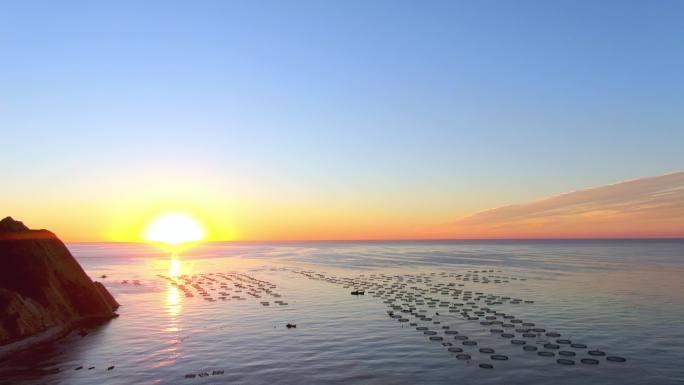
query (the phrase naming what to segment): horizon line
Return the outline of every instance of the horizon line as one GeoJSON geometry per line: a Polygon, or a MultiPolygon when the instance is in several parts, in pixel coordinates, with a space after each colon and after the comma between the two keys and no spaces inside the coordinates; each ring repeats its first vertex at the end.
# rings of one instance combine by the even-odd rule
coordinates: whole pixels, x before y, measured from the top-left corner
{"type": "MultiPolygon", "coordinates": [[[[659,240],[664,241],[684,241],[684,236],[676,236],[672,237],[548,237],[526,238],[507,237],[497,238],[414,238],[362,239],[291,239],[269,240],[216,240],[204,241],[198,242],[203,244],[220,243],[288,243],[305,242],[309,243],[322,242],[432,242],[439,241],[443,242],[456,241],[619,241],[646,241],[650,240],[655,241],[659,240]]],[[[91,244],[98,243],[127,244],[150,244],[149,242],[141,241],[62,241],[66,244],[91,244]]]]}

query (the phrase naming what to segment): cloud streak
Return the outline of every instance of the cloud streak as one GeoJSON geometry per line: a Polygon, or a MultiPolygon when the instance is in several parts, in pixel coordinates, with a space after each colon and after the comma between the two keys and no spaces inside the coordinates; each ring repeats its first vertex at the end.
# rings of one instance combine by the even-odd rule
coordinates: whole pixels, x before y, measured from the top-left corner
{"type": "Polygon", "coordinates": [[[479,212],[448,224],[454,236],[461,238],[518,238],[539,237],[543,238],[572,237],[684,237],[684,171],[664,175],[637,179],[604,186],[585,189],[571,192],[528,203],[501,207],[479,212]]]}

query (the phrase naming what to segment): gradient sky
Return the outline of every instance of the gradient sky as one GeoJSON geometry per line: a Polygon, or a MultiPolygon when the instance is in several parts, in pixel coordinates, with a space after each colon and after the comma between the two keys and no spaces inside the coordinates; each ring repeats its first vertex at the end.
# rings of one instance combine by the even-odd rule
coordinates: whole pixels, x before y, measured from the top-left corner
{"type": "MultiPolygon", "coordinates": [[[[684,1],[466,1],[426,2],[380,1],[186,1],[44,2],[0,1],[0,216],[11,215],[32,227],[49,228],[68,240],[136,240],[147,222],[164,211],[187,211],[207,225],[211,239],[340,239],[465,237],[478,235],[453,226],[455,221],[491,208],[540,200],[570,191],[684,170],[684,1]]],[[[684,236],[684,220],[670,217],[668,234],[684,236]]],[[[555,226],[534,236],[564,236],[564,226],[555,226]]],[[[646,226],[637,233],[647,236],[665,233],[646,226]]],[[[612,236],[636,234],[616,226],[612,236]]],[[[522,230],[498,235],[509,236],[529,234],[522,230]]]]}

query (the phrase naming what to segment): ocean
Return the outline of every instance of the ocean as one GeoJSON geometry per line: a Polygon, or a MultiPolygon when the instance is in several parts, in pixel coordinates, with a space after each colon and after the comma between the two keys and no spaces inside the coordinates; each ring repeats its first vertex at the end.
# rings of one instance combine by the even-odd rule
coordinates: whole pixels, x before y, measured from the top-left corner
{"type": "Polygon", "coordinates": [[[205,243],[172,255],[151,245],[126,243],[83,243],[67,245],[92,279],[103,282],[121,304],[119,317],[85,334],[76,331],[62,339],[16,354],[0,363],[0,384],[383,384],[684,384],[684,240],[522,240],[518,241],[418,241],[230,243],[205,243]]]}

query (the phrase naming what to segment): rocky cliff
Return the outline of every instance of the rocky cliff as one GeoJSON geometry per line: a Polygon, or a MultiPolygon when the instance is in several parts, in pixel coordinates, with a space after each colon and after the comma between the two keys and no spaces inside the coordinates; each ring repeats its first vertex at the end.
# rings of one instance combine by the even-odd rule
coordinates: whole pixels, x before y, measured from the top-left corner
{"type": "Polygon", "coordinates": [[[0,221],[0,347],[25,338],[50,331],[52,335],[63,333],[83,323],[91,323],[106,320],[116,316],[114,312],[119,305],[103,285],[90,279],[63,243],[52,232],[45,230],[30,230],[23,223],[8,217],[0,221]]]}

